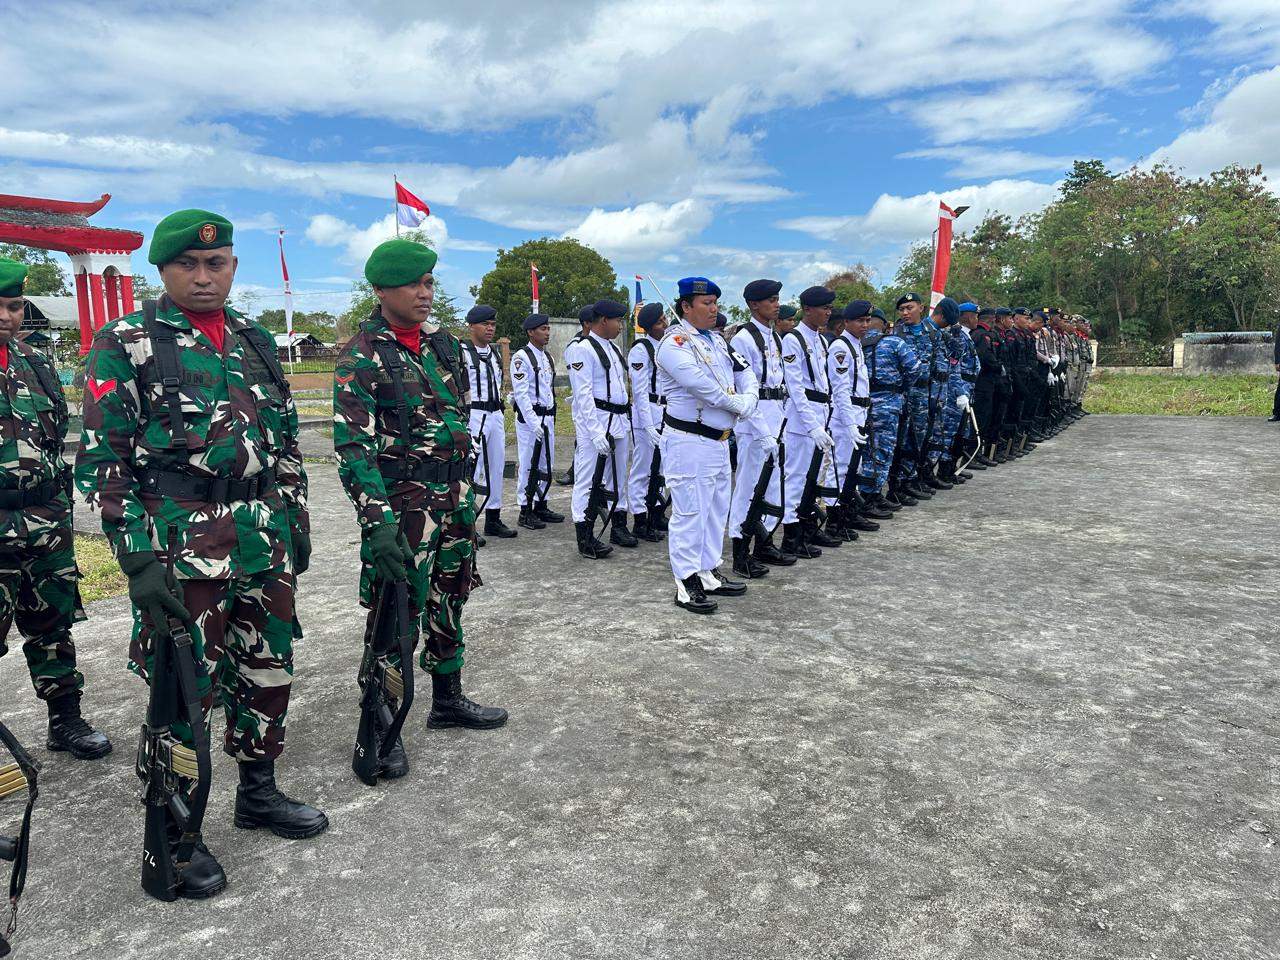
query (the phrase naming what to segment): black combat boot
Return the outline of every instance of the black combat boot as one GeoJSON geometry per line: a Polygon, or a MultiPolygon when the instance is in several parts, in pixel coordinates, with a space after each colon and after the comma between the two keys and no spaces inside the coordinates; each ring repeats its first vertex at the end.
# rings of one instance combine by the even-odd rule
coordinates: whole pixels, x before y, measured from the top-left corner
{"type": "Polygon", "coordinates": [[[816,516],[801,522],[802,540],[810,545],[825,548],[829,547],[833,548],[841,546],[844,542],[842,538],[833,536],[823,530],[816,516]]]}
{"type": "MultiPolygon", "coordinates": [[[[409,765],[402,737],[397,735],[396,742],[384,759],[379,759],[376,776],[386,780],[402,778],[409,772],[409,765]]],[[[392,722],[392,717],[389,709],[385,706],[374,713],[375,741],[380,747],[392,722]]]]}
{"type": "Polygon", "coordinates": [[[69,752],[75,759],[90,760],[104,757],[112,751],[112,744],[106,736],[92,727],[81,715],[80,706],[81,692],[76,691],[51,699],[47,703],[49,718],[47,746],[50,751],[69,752]]]}
{"type": "Polygon", "coordinates": [[[432,704],[426,726],[433,728],[465,727],[471,729],[491,729],[503,726],[509,717],[505,709],[479,705],[468,698],[462,691],[461,670],[445,674],[432,674],[432,704]]]}
{"type": "Polygon", "coordinates": [[[790,566],[795,564],[797,558],[792,554],[786,552],[775,545],[761,526],[758,533],[754,538],[754,546],[752,554],[755,559],[767,565],[778,566],[790,566]]]}
{"type": "Polygon", "coordinates": [[[563,486],[572,486],[574,482],[574,467],[572,463],[569,468],[561,477],[556,479],[556,484],[563,486]]]}
{"type": "Polygon", "coordinates": [[[708,596],[740,596],[746,593],[748,588],[744,582],[733,580],[724,575],[718,566],[707,572],[700,572],[698,575],[702,582],[704,590],[708,596]]]}
{"type": "Polygon", "coordinates": [[[816,548],[811,548],[802,543],[801,532],[801,525],[797,523],[783,524],[783,536],[782,551],[798,558],[809,559],[820,555],[821,551],[816,548]]]}
{"type": "Polygon", "coordinates": [[[850,529],[863,532],[874,532],[880,530],[880,525],[867,517],[866,512],[868,505],[864,497],[858,492],[854,492],[854,502],[846,508],[846,523],[850,529]]]}
{"type": "Polygon", "coordinates": [[[277,788],[274,772],[275,760],[239,761],[240,785],[237,790],[234,812],[235,827],[246,829],[268,828],[277,836],[289,839],[302,839],[314,836],[324,831],[329,825],[325,814],[316,808],[289,798],[277,788]]]}
{"type": "Polygon", "coordinates": [[[545,524],[558,524],[563,522],[565,518],[564,515],[549,509],[545,500],[542,500],[537,503],[533,511],[534,516],[545,524]]]}
{"type": "Polygon", "coordinates": [[[546,523],[536,516],[534,509],[528,506],[521,506],[518,518],[518,525],[532,530],[545,529],[546,523]]]}
{"type": "Polygon", "coordinates": [[[632,548],[638,546],[638,540],[627,527],[627,515],[625,511],[615,511],[612,515],[612,520],[610,526],[610,542],[623,547],[632,548]]]}
{"type": "Polygon", "coordinates": [[[895,511],[885,500],[883,495],[879,491],[865,498],[865,502],[860,515],[870,521],[874,520],[881,521],[893,519],[895,511]]]}
{"type": "Polygon", "coordinates": [[[677,583],[677,588],[674,602],[678,606],[697,614],[712,614],[717,608],[717,602],[708,598],[702,585],[699,575],[696,573],[677,583]]]}
{"type": "Polygon", "coordinates": [[[953,488],[954,484],[938,476],[935,465],[931,465],[921,470],[921,477],[925,486],[934,491],[945,491],[953,488]]]}
{"type": "Polygon", "coordinates": [[[653,529],[664,533],[668,531],[669,525],[669,519],[664,507],[662,511],[650,514],[650,524],[653,529]]]}
{"type": "Polygon", "coordinates": [[[647,512],[634,515],[633,532],[635,536],[648,542],[661,542],[665,536],[650,522],[650,517],[647,512]]]}
{"type": "Polygon", "coordinates": [[[502,522],[500,509],[486,509],[485,514],[484,533],[485,537],[495,537],[504,539],[517,537],[517,532],[511,529],[502,522]]]}
{"type": "Polygon", "coordinates": [[[608,556],[612,551],[612,547],[594,536],[592,521],[575,521],[575,526],[578,551],[582,556],[592,559],[600,559],[608,556]]]}
{"type": "Polygon", "coordinates": [[[749,548],[749,542],[745,537],[732,538],[732,568],[734,573],[749,579],[761,578],[768,574],[768,568],[761,562],[752,557],[749,548]]]}
{"type": "Polygon", "coordinates": [[[903,507],[913,507],[919,504],[920,500],[916,497],[915,492],[919,489],[910,483],[902,482],[895,488],[895,494],[897,502],[903,507]]]}
{"type": "Polygon", "coordinates": [[[920,478],[917,478],[904,485],[904,492],[918,501],[923,501],[932,499],[936,492],[931,488],[920,478]]]}
{"type": "MultiPolygon", "coordinates": [[[[224,890],[227,884],[227,878],[224,870],[204,842],[200,834],[193,848],[189,863],[178,870],[178,896],[188,899],[205,899],[216,895],[224,890]]],[[[176,858],[181,837],[181,830],[172,818],[166,818],[166,830],[170,858],[176,858]]],[[[189,794],[184,797],[189,805],[189,794]]]]}

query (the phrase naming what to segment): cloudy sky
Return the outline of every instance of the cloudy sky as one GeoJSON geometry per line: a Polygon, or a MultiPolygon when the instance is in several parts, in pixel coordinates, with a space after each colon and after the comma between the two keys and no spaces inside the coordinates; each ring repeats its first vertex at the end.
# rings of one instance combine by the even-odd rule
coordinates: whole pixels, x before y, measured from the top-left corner
{"type": "Polygon", "coordinates": [[[930,235],[938,197],[975,208],[958,225],[993,210],[1018,216],[1046,204],[1073,158],[1097,157],[1116,167],[1164,160],[1195,176],[1230,162],[1280,168],[1280,1],[1178,0],[1150,4],[1105,0],[860,0],[856,2],[520,2],[485,0],[437,5],[406,2],[79,2],[0,0],[14,28],[0,35],[5,109],[0,110],[0,192],[72,199],[114,196],[94,222],[148,232],[160,215],[193,205],[223,212],[236,223],[241,279],[260,307],[281,305],[274,228],[283,226],[300,309],[341,308],[368,250],[391,232],[393,174],[432,206],[428,229],[443,255],[437,275],[463,305],[500,248],[537,236],[576,236],[609,256],[621,278],[649,272],[664,285],[684,274],[709,274],[734,292],[761,274],[786,281],[789,295],[841,265],[863,259],[887,281],[907,244],[930,235]]]}

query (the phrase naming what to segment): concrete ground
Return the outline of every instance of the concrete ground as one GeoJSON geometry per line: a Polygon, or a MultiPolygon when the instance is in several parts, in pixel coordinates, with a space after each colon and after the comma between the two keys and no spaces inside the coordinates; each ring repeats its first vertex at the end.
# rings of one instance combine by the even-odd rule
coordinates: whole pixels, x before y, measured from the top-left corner
{"type": "MultiPolygon", "coordinates": [[[[219,754],[205,836],[230,873],[229,890],[210,902],[161,905],[138,888],[141,812],[131,763],[145,689],[122,668],[129,616],[124,600],[102,601],[76,630],[92,716],[117,743],[109,759],[84,765],[43,750],[43,720],[15,648],[0,677],[4,718],[46,763],[17,956],[27,958],[762,958],[1280,958],[1277,623],[1280,427],[1253,420],[1091,417],[1025,458],[902,515],[877,534],[768,577],[708,619],[675,609],[663,546],[646,545],[596,564],[576,557],[568,524],[484,549],[484,586],[468,606],[468,690],[511,709],[511,724],[490,734],[427,731],[424,700],[406,729],[413,770],[406,779],[369,790],[350,774],[361,619],[355,608],[356,525],[329,464],[312,467],[316,553],[299,595],[303,625],[282,781],[289,791],[326,808],[333,828],[318,839],[294,843],[230,826],[234,763],[219,754]]],[[[11,799],[0,813],[6,830],[18,815],[11,799]]]]}

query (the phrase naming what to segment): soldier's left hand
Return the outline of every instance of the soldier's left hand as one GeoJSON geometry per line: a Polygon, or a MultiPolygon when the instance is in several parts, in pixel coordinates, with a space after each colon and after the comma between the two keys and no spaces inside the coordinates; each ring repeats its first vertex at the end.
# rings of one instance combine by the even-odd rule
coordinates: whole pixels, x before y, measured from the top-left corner
{"type": "Polygon", "coordinates": [[[312,546],[309,534],[294,529],[292,533],[292,541],[294,560],[294,574],[299,575],[306,572],[309,568],[309,563],[312,550],[312,546]]]}

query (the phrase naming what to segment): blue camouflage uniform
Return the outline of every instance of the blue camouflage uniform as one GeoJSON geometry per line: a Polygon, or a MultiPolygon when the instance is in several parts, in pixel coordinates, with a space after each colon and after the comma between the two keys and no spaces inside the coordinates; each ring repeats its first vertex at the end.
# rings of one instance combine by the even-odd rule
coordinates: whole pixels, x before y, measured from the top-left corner
{"type": "Polygon", "coordinates": [[[948,339],[952,341],[957,362],[953,367],[953,375],[948,382],[949,394],[943,417],[943,433],[940,457],[947,457],[954,444],[957,433],[963,430],[968,419],[967,414],[961,410],[956,401],[962,395],[968,397],[972,403],[974,389],[981,366],[973,340],[967,330],[960,324],[955,324],[947,333],[948,339]]]}
{"type": "Polygon", "coordinates": [[[908,482],[917,478],[919,463],[925,458],[935,426],[940,430],[941,410],[951,366],[948,351],[941,331],[930,319],[926,318],[917,324],[896,324],[891,332],[909,344],[922,365],[906,394],[904,414],[906,422],[899,451],[899,481],[908,482]]]}
{"type": "Polygon", "coordinates": [[[887,480],[898,442],[899,424],[904,408],[906,391],[925,368],[910,344],[897,334],[869,332],[862,341],[870,386],[871,407],[867,424],[868,442],[859,471],[859,490],[864,496],[877,493],[887,480]]]}

